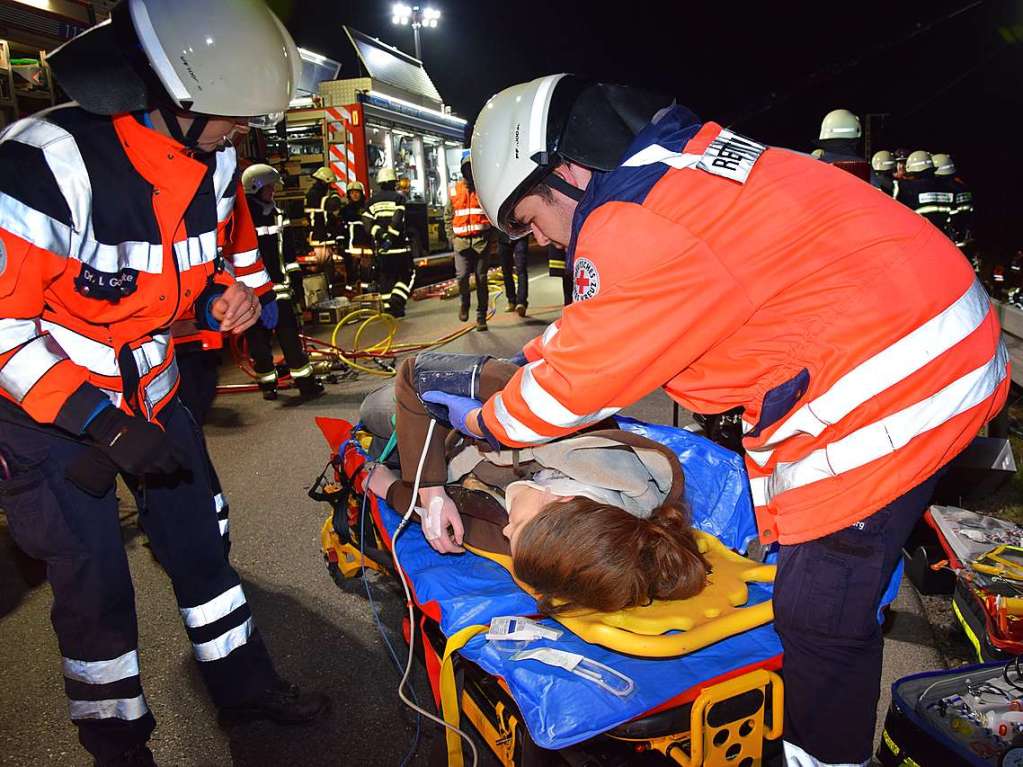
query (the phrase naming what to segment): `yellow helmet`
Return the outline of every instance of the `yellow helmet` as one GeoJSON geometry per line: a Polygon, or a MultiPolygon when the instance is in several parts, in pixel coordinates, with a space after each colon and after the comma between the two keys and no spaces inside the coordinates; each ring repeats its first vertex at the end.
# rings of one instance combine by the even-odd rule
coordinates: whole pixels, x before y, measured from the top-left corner
{"type": "Polygon", "coordinates": [[[896,159],[890,151],[882,150],[875,153],[871,159],[871,165],[873,170],[877,172],[885,172],[894,170],[896,165],[896,159]]]}
{"type": "Polygon", "coordinates": [[[377,184],[381,184],[387,182],[393,182],[397,179],[395,171],[392,167],[385,166],[380,169],[377,174],[376,179],[377,184]]]}
{"type": "Polygon", "coordinates": [[[359,191],[365,193],[365,186],[361,182],[357,181],[353,181],[347,185],[347,192],[355,191],[359,191]]]}
{"type": "Polygon", "coordinates": [[[836,109],[828,113],[824,118],[821,125],[819,140],[836,139],[856,139],[861,137],[862,131],[859,118],[849,110],[843,109],[836,109]]]}
{"type": "Polygon", "coordinates": [[[931,156],[927,151],[921,150],[916,150],[909,155],[906,161],[905,168],[906,172],[913,173],[919,173],[935,167],[931,156]]]}
{"type": "Polygon", "coordinates": [[[955,175],[957,171],[956,167],[952,158],[949,154],[945,153],[932,154],[932,161],[935,168],[935,176],[948,176],[955,175]]]}
{"type": "Polygon", "coordinates": [[[335,183],[338,179],[334,171],[330,167],[324,166],[313,172],[312,177],[315,179],[323,181],[326,183],[331,184],[335,183]]]}

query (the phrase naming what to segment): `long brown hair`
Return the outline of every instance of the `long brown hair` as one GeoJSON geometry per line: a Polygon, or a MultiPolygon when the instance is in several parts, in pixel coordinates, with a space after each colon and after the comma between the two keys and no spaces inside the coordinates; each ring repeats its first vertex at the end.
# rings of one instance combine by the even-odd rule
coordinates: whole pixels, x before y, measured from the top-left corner
{"type": "Polygon", "coordinates": [[[710,566],[699,550],[687,512],[683,509],[671,506],[657,507],[648,519],[639,518],[618,507],[599,503],[583,496],[546,505],[519,533],[512,567],[518,578],[538,592],[540,612],[553,614],[582,609],[611,612],[648,603],[653,600],[682,599],[698,594],[705,585],[710,566]]]}

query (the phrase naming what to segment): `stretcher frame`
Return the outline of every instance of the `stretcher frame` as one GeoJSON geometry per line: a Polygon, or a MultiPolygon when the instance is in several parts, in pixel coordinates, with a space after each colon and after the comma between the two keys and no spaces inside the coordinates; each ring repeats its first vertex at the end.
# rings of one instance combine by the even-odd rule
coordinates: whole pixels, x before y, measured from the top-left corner
{"type": "MultiPolygon", "coordinates": [[[[417,656],[426,671],[437,710],[443,711],[445,658],[449,658],[455,682],[458,724],[468,722],[504,767],[554,767],[560,765],[598,764],[608,767],[624,767],[637,764],[718,767],[757,767],[780,753],[783,718],[783,688],[780,655],[730,671],[696,685],[642,715],[582,743],[555,751],[541,748],[532,740],[506,683],[452,650],[451,640],[442,633],[437,605],[420,604],[413,593],[414,628],[405,617],[401,631],[407,644],[415,627],[423,640],[417,644],[417,656]]],[[[367,502],[371,524],[362,530],[366,454],[355,438],[357,428],[339,419],[316,418],[332,449],[331,460],[308,494],[315,500],[327,502],[331,509],[321,529],[321,547],[328,572],[338,584],[361,573],[363,566],[398,578],[391,559],[390,540],[382,521],[376,496],[369,494],[367,502]]],[[[441,748],[431,755],[430,764],[459,764],[461,754],[451,755],[452,737],[446,755],[441,748]]]]}

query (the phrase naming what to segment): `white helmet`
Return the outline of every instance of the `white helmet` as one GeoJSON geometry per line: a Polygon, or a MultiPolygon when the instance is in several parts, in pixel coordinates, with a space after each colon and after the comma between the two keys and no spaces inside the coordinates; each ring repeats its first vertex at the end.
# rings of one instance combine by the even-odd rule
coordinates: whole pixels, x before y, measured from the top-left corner
{"type": "Polygon", "coordinates": [[[932,155],[932,161],[935,168],[935,176],[950,176],[956,174],[957,169],[950,155],[946,153],[940,153],[932,155]]]}
{"type": "Polygon", "coordinates": [[[572,186],[551,171],[561,163],[570,161],[591,169],[606,171],[615,168],[634,137],[650,120],[657,111],[671,104],[671,97],[642,90],[584,80],[570,74],[554,74],[510,87],[493,96],[484,106],[476,120],[470,144],[471,165],[479,199],[489,219],[500,229],[513,238],[523,237],[530,230],[511,221],[513,208],[521,198],[542,180],[573,199],[581,198],[583,191],[572,186]]]}
{"type": "Polygon", "coordinates": [[[271,166],[266,164],[254,164],[245,169],[242,175],[242,183],[245,194],[254,194],[258,192],[263,188],[267,186],[274,186],[280,182],[281,177],[279,172],[271,166]]]}
{"type": "Polygon", "coordinates": [[[311,174],[313,178],[324,182],[330,184],[336,183],[338,179],[336,174],[329,166],[322,166],[311,174]]]}
{"type": "Polygon", "coordinates": [[[828,113],[824,118],[821,125],[819,140],[838,139],[856,139],[861,137],[862,131],[859,118],[849,110],[843,109],[837,109],[828,113]]]}
{"type": "Polygon", "coordinates": [[[255,127],[270,127],[280,121],[292,98],[301,72],[301,60],[291,34],[261,0],[123,0],[113,11],[110,21],[93,27],[54,51],[49,60],[63,89],[87,111],[103,114],[114,114],[151,108],[160,100],[186,112],[229,117],[248,117],[255,127]]]}
{"type": "Polygon", "coordinates": [[[396,174],[393,168],[388,166],[384,166],[378,172],[376,178],[376,182],[378,185],[387,182],[395,182],[397,179],[396,174]]]}
{"type": "Polygon", "coordinates": [[[896,166],[896,162],[895,158],[890,151],[882,150],[875,153],[871,159],[871,166],[874,171],[879,172],[886,172],[894,170],[896,166]]]}
{"type": "Polygon", "coordinates": [[[909,155],[906,161],[905,168],[906,172],[913,173],[918,173],[923,172],[934,167],[934,163],[930,154],[923,150],[916,150],[909,155]]]}

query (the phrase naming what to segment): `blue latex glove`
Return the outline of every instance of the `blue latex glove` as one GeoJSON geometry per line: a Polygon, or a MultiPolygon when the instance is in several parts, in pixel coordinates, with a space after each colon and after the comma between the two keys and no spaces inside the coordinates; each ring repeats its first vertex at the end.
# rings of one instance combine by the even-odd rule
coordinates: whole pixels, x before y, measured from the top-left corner
{"type": "Polygon", "coordinates": [[[525,366],[528,362],[528,360],[523,352],[520,350],[517,354],[507,359],[506,361],[519,367],[525,366]]]}
{"type": "Polygon", "coordinates": [[[260,322],[266,329],[271,330],[275,329],[278,323],[279,317],[279,311],[276,299],[264,305],[261,311],[260,322]]]}
{"type": "Polygon", "coordinates": [[[478,439],[477,435],[467,427],[467,418],[470,412],[481,407],[482,403],[478,400],[472,398],[449,394],[441,391],[427,391],[421,395],[423,400],[446,407],[448,411],[448,419],[453,428],[465,435],[478,439]]]}

